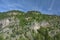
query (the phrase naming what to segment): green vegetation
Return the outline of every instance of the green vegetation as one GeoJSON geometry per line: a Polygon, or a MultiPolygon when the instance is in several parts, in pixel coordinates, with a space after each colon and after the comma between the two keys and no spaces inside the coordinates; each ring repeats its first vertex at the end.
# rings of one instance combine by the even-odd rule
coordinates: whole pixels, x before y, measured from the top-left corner
{"type": "MultiPolygon", "coordinates": [[[[9,37],[6,38],[6,40],[12,40],[12,39],[10,39],[10,38],[16,38],[17,35],[19,38],[15,40],[60,40],[60,16],[56,16],[56,15],[46,15],[46,14],[43,14],[41,12],[38,12],[38,11],[29,11],[25,13],[26,12],[18,11],[18,10],[12,10],[12,11],[8,11],[8,12],[2,12],[2,13],[0,13],[0,18],[1,20],[5,18],[14,17],[14,20],[19,19],[19,25],[16,25],[14,24],[14,25],[8,26],[8,28],[10,28],[10,31],[9,32],[12,30],[12,33],[10,34],[8,33],[8,35],[11,35],[9,37]],[[37,30],[33,29],[35,27],[34,24],[35,22],[38,22],[39,23],[39,25],[43,24],[44,25],[44,22],[48,22],[50,24],[46,26],[40,26],[40,28],[38,29],[37,30]],[[56,32],[56,34],[52,32],[52,33],[50,33],[52,31],[56,32]],[[36,33],[36,31],[38,32],[36,33]],[[14,13],[16,13],[14,14],[14,13]],[[11,37],[9,38],[9,37],[11,37]],[[34,27],[33,26],[34,26],[34,27]],[[31,28],[32,27],[32,28],[31,28]],[[57,30],[58,30],[58,31],[57,30]],[[8,39],[9,38],[9,39],[8,39]]],[[[4,37],[0,36],[0,40],[4,40],[4,37]]],[[[45,23],[46,24],[46,23],[45,23]]],[[[2,34],[2,33],[1,33],[2,34]]],[[[3,33],[4,34],[4,33],[3,33]]],[[[4,35],[3,35],[4,36],[4,35]]]]}
{"type": "Polygon", "coordinates": [[[0,36],[0,40],[4,40],[4,38],[1,34],[0,36]]]}

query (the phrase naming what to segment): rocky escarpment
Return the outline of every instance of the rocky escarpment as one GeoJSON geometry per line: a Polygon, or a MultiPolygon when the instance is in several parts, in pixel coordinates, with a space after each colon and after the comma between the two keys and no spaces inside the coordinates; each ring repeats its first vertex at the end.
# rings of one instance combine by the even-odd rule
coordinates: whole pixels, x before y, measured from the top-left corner
{"type": "Polygon", "coordinates": [[[41,12],[38,12],[38,11],[29,11],[25,13],[20,11],[16,11],[17,10],[9,11],[2,14],[1,14],[0,15],[3,15],[0,17],[0,36],[2,36],[3,37],[3,40],[48,40],[49,39],[49,40],[56,40],[54,39],[54,36],[56,39],[59,39],[60,38],[59,35],[60,35],[60,16],[55,16],[55,15],[45,15],[45,14],[41,14],[41,12]],[[55,37],[56,35],[57,37],[55,37]],[[57,38],[58,37],[58,38],[57,38]]]}

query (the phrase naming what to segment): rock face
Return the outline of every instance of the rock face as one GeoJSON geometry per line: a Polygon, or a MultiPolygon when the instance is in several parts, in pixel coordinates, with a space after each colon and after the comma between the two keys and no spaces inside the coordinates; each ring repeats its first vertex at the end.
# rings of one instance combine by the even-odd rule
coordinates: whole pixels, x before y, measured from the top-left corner
{"type": "Polygon", "coordinates": [[[6,18],[1,20],[0,19],[0,23],[2,27],[3,28],[9,25],[14,22],[14,19],[12,18],[6,18]]]}
{"type": "Polygon", "coordinates": [[[31,29],[35,31],[37,34],[37,30],[40,28],[40,24],[37,22],[35,21],[31,23],[31,29]]]}
{"type": "MultiPolygon", "coordinates": [[[[55,16],[41,14],[40,12],[36,11],[30,11],[26,13],[22,12],[15,11],[17,12],[13,11],[12,12],[10,11],[5,13],[7,14],[5,15],[6,14],[2,14],[3,16],[1,20],[0,21],[0,35],[3,35],[4,40],[46,40],[50,39],[51,38],[51,40],[53,40],[53,37],[59,35],[58,37],[59,39],[60,37],[59,38],[60,35],[60,23],[59,19],[60,21],[60,16],[57,16],[53,15],[55,16]],[[3,18],[4,18],[4,19],[3,20],[3,18]],[[49,38],[49,37],[50,37],[50,38],[49,38]]],[[[0,15],[1,15],[1,14],[0,13],[0,15]]],[[[57,39],[57,38],[56,37],[56,39],[57,39]]]]}
{"type": "Polygon", "coordinates": [[[50,25],[47,21],[43,21],[40,23],[42,27],[49,27],[50,25]]]}
{"type": "Polygon", "coordinates": [[[7,19],[3,19],[5,20],[0,21],[0,23],[2,26],[3,27],[9,25],[9,20],[7,19]]]}

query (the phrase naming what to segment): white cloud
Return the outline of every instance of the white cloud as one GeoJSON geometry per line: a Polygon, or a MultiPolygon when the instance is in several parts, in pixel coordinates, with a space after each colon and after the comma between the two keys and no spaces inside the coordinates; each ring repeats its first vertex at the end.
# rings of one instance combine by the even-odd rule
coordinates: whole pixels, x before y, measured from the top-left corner
{"type": "Polygon", "coordinates": [[[48,10],[52,10],[55,0],[52,0],[51,4],[48,10]]]}

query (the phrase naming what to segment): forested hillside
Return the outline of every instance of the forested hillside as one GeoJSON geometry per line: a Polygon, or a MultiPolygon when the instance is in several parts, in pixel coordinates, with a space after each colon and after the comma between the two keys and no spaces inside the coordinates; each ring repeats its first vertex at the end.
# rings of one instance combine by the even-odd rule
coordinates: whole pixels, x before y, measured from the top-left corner
{"type": "Polygon", "coordinates": [[[60,40],[60,16],[52,15],[42,14],[41,12],[37,11],[32,11],[24,12],[17,10],[11,10],[13,11],[1,12],[0,13],[0,40],[60,40]]]}

